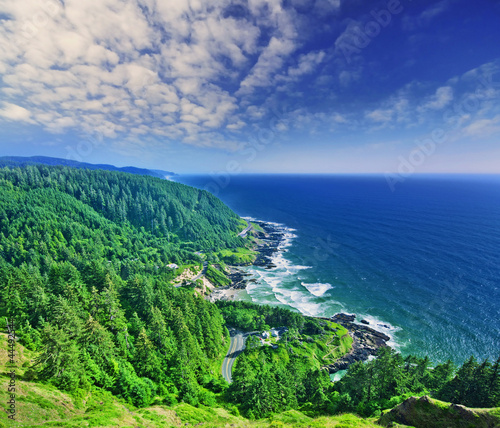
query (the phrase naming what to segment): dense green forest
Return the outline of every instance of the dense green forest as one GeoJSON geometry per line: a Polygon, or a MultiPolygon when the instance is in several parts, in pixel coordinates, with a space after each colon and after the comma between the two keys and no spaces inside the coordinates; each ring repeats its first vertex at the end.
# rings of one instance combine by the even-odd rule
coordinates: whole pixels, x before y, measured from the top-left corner
{"type": "Polygon", "coordinates": [[[357,363],[350,367],[347,374],[338,382],[334,384],[333,388],[336,392],[338,401],[346,411],[355,411],[359,414],[367,416],[392,407],[411,395],[420,395],[429,394],[438,399],[454,403],[458,403],[471,407],[500,407],[500,374],[499,370],[500,358],[492,365],[488,360],[479,363],[472,357],[456,370],[451,360],[434,366],[427,357],[421,358],[410,356],[404,357],[390,348],[380,350],[377,358],[367,363],[357,363]]]}
{"type": "MultiPolygon", "coordinates": [[[[293,312],[285,308],[279,307],[273,307],[266,305],[257,305],[249,302],[239,301],[217,301],[216,304],[220,309],[226,321],[229,325],[234,326],[246,331],[251,331],[258,330],[262,331],[270,328],[270,326],[275,327],[286,326],[290,328],[302,330],[307,319],[298,312],[293,312]]],[[[314,323],[315,321],[309,318],[309,323],[314,323]]]]}
{"type": "MultiPolygon", "coordinates": [[[[24,168],[0,168],[0,327],[4,330],[6,317],[14,318],[20,344],[34,354],[23,372],[23,381],[52,386],[80,398],[90,391],[109,394],[137,407],[183,403],[202,408],[224,407],[234,415],[241,414],[251,419],[268,417],[281,412],[297,409],[309,416],[354,412],[364,416],[377,415],[411,395],[431,394],[438,398],[477,407],[500,406],[500,378],[499,363],[468,361],[457,371],[451,362],[434,366],[429,360],[410,356],[405,358],[390,349],[383,349],[378,358],[367,363],[355,363],[341,381],[332,383],[324,366],[348,351],[353,340],[344,328],[329,321],[314,319],[286,309],[241,302],[209,302],[189,287],[173,287],[172,280],[188,265],[201,266],[203,260],[218,261],[218,256],[230,256],[232,251],[244,254],[252,240],[236,236],[246,224],[219,200],[207,192],[152,177],[132,175],[119,172],[30,165],[24,168]],[[261,346],[257,338],[251,335],[247,342],[247,349],[236,359],[231,386],[221,377],[221,362],[230,346],[227,325],[249,332],[266,330],[272,327],[287,327],[287,331],[271,346],[261,346]],[[169,267],[174,262],[180,269],[169,267]]],[[[228,281],[221,271],[209,264],[206,275],[217,285],[227,285],[228,281]]]]}
{"type": "Polygon", "coordinates": [[[68,260],[78,256],[89,256],[94,259],[103,258],[122,261],[138,259],[149,264],[186,260],[196,251],[236,247],[243,245],[243,240],[234,233],[240,224],[240,218],[220,201],[208,192],[195,189],[188,186],[151,177],[99,170],[94,171],[64,167],[51,167],[38,165],[11,169],[6,168],[0,169],[0,235],[3,256],[8,262],[17,266],[24,262],[38,264],[47,256],[56,261],[68,260]]]}
{"type": "Polygon", "coordinates": [[[149,405],[157,395],[166,402],[180,400],[192,403],[212,400],[210,391],[204,388],[220,381],[217,363],[224,354],[228,341],[223,319],[218,308],[187,290],[174,288],[170,283],[176,272],[168,267],[170,263],[185,264],[201,262],[195,251],[236,247],[244,243],[236,234],[241,229],[239,217],[209,193],[156,178],[105,171],[93,171],[63,167],[28,166],[24,168],[0,169],[0,316],[14,316],[22,344],[40,353],[29,375],[34,379],[49,381],[63,390],[75,391],[95,386],[107,389],[139,406],[149,405]]]}

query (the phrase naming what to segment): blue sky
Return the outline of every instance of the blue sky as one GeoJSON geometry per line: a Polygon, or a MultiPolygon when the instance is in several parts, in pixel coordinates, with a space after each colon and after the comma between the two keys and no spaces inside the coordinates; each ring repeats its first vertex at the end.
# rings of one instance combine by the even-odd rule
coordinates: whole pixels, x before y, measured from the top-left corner
{"type": "Polygon", "coordinates": [[[0,155],[45,155],[90,162],[164,169],[182,173],[200,172],[377,173],[500,173],[500,2],[496,0],[387,1],[335,0],[30,0],[4,0],[0,12],[0,155]]]}

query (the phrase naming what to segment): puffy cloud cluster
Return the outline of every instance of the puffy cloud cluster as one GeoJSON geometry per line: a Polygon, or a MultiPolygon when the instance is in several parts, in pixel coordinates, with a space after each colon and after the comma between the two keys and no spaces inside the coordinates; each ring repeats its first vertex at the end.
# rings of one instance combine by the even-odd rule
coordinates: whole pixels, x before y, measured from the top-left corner
{"type": "Polygon", "coordinates": [[[395,71],[383,62],[390,60],[382,48],[392,49],[392,41],[384,41],[390,34],[401,35],[418,54],[418,44],[411,44],[411,37],[453,8],[454,0],[446,0],[413,9],[406,3],[404,16],[400,14],[402,6],[385,11],[386,1],[375,5],[365,0],[353,3],[345,0],[24,0],[3,0],[0,18],[0,124],[8,122],[24,127],[40,127],[52,134],[95,135],[114,140],[113,147],[119,153],[140,153],[143,146],[158,148],[165,141],[181,142],[195,146],[237,150],[248,139],[244,137],[280,117],[272,132],[303,131],[325,142],[333,131],[345,130],[363,133],[396,128],[402,131],[419,126],[424,128],[453,120],[465,136],[490,136],[498,132],[498,61],[493,61],[447,81],[420,81],[405,64],[395,71]],[[379,24],[381,37],[360,35],[370,22],[385,19],[388,25],[379,24]],[[478,83],[485,76],[497,76],[488,86],[478,83]],[[380,57],[364,55],[379,47],[380,57]],[[408,70],[408,75],[400,79],[401,71],[408,70]],[[396,75],[397,84],[390,80],[396,75]]]}
{"type": "MultiPolygon", "coordinates": [[[[224,129],[235,133],[256,118],[248,110],[252,105],[251,97],[255,90],[272,87],[277,74],[284,69],[298,45],[293,8],[285,9],[280,0],[249,0],[241,3],[225,0],[23,0],[5,0],[0,18],[0,43],[3,48],[0,54],[1,94],[0,119],[38,124],[51,133],[99,133],[108,138],[148,138],[152,136],[167,140],[177,140],[196,145],[234,149],[238,145],[223,136],[224,129]]],[[[309,58],[306,54],[289,72],[290,78],[309,72],[312,65],[321,60],[321,53],[316,53],[309,58]]]]}

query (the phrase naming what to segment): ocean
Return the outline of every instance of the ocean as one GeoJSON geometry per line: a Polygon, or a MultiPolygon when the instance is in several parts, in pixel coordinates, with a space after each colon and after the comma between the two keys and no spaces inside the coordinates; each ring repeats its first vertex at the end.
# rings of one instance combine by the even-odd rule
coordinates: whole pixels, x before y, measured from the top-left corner
{"type": "Polygon", "coordinates": [[[472,355],[479,359],[495,360],[500,354],[500,176],[433,175],[411,176],[391,189],[383,175],[235,175],[231,176],[179,176],[174,180],[211,191],[241,216],[279,223],[287,227],[287,237],[282,252],[275,257],[276,268],[269,270],[257,267],[245,268],[258,282],[248,285],[246,299],[259,303],[285,306],[312,316],[330,316],[338,312],[355,313],[358,320],[365,319],[375,328],[392,336],[391,345],[404,354],[428,355],[435,364],[450,359],[458,365],[472,355]]]}

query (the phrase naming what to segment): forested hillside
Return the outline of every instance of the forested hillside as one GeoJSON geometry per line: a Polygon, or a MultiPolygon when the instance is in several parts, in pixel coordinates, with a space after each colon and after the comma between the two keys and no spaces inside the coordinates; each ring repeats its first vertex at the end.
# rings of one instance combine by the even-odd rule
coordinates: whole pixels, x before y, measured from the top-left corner
{"type": "Polygon", "coordinates": [[[0,167],[8,167],[12,168],[19,167],[24,167],[30,165],[64,166],[74,168],[78,168],[94,170],[100,170],[117,171],[141,175],[146,175],[159,178],[164,178],[167,176],[176,176],[174,172],[159,170],[152,170],[143,168],[131,167],[117,167],[113,165],[105,164],[94,164],[67,159],[42,156],[33,156],[29,157],[15,156],[2,156],[0,159],[0,167]]]}
{"type": "Polygon", "coordinates": [[[56,261],[65,260],[85,255],[123,261],[138,258],[143,262],[154,263],[191,259],[195,251],[239,246],[243,241],[235,233],[239,225],[240,218],[219,200],[206,191],[200,191],[184,185],[150,177],[105,171],[93,171],[63,167],[27,166],[26,168],[0,169],[0,242],[2,255],[8,262],[18,265],[24,262],[39,263],[46,255],[56,261]]]}
{"type": "Polygon", "coordinates": [[[156,395],[167,401],[180,399],[192,403],[209,399],[210,392],[199,388],[219,380],[217,361],[224,355],[228,343],[223,318],[215,306],[185,290],[175,288],[169,283],[175,273],[167,264],[200,263],[200,258],[195,251],[234,247],[244,242],[236,235],[241,226],[239,217],[209,193],[160,179],[106,171],[94,171],[62,167],[28,166],[24,168],[0,169],[0,312],[4,329],[6,315],[15,318],[20,342],[39,353],[29,374],[30,378],[49,381],[64,390],[74,391],[95,386],[105,388],[137,405],[148,405],[156,395]]]}

